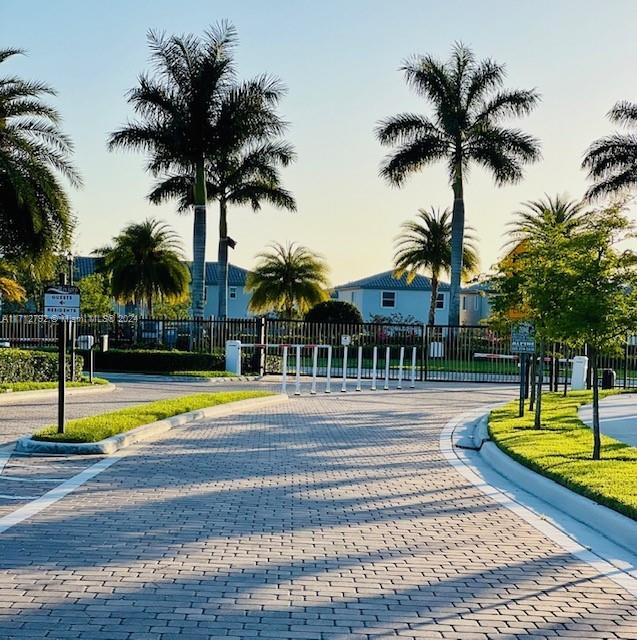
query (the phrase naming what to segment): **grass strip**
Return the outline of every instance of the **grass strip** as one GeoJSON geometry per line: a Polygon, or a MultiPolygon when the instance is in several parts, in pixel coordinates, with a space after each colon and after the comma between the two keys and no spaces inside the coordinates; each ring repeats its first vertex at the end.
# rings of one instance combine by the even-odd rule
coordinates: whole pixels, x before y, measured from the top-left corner
{"type": "MultiPolygon", "coordinates": [[[[518,417],[518,400],[513,401],[492,411],[489,420],[489,432],[492,439],[501,450],[525,466],[584,496],[637,520],[637,449],[602,434],[601,461],[591,460],[593,444],[592,430],[579,419],[577,412],[578,407],[592,402],[592,391],[575,391],[568,394],[565,398],[559,393],[544,393],[542,399],[542,429],[533,428],[533,415],[529,413],[523,418],[518,417]]],[[[611,395],[617,391],[600,392],[600,397],[611,395]]],[[[603,406],[601,412],[603,420],[603,406]]]]}
{"type": "Polygon", "coordinates": [[[264,397],[274,394],[261,391],[238,391],[234,392],[201,393],[140,404],[116,411],[67,421],[64,434],[58,434],[56,425],[50,425],[35,433],[32,437],[36,440],[60,442],[96,442],[114,435],[131,430],[139,426],[198,409],[254,398],[264,397]]]}
{"type": "MultiPolygon", "coordinates": [[[[58,381],[40,382],[26,381],[28,382],[18,382],[0,383],[0,393],[31,391],[40,390],[57,389],[58,385],[58,381]]],[[[66,382],[66,388],[81,388],[94,386],[86,379],[80,381],[70,382],[66,382]]],[[[101,385],[108,384],[107,380],[100,378],[93,378],[94,385],[101,385]]]]}

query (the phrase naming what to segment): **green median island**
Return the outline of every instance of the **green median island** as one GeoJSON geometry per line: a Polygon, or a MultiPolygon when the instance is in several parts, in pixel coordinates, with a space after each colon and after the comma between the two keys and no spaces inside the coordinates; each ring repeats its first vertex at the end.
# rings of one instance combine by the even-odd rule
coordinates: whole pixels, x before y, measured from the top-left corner
{"type": "MultiPolygon", "coordinates": [[[[58,389],[58,381],[40,382],[28,381],[26,382],[20,382],[0,383],[0,393],[18,392],[42,390],[58,389]]],[[[107,380],[94,377],[92,384],[87,378],[77,381],[72,382],[66,381],[66,388],[88,388],[92,386],[109,384],[107,380]]]]}
{"type": "MultiPolygon", "coordinates": [[[[602,435],[601,460],[592,460],[593,437],[592,430],[579,419],[577,412],[579,406],[592,403],[592,391],[574,391],[564,397],[559,393],[545,393],[542,397],[542,429],[535,429],[533,415],[529,411],[524,418],[518,418],[518,400],[514,401],[492,411],[489,418],[489,432],[492,439],[500,449],[518,462],[576,492],[632,518],[637,520],[637,448],[602,435]]],[[[617,391],[600,392],[600,398],[617,393],[617,391]]]]}
{"type": "Polygon", "coordinates": [[[106,438],[134,429],[139,426],[200,409],[250,399],[271,396],[271,392],[255,391],[238,391],[234,392],[199,393],[136,405],[112,412],[67,421],[64,434],[58,434],[56,425],[50,425],[35,433],[32,437],[35,440],[56,442],[83,443],[97,442],[106,438]]]}

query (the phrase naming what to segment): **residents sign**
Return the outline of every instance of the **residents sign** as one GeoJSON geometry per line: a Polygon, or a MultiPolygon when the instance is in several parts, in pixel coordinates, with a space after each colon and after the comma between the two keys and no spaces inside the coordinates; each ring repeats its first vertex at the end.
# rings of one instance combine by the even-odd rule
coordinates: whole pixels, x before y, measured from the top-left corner
{"type": "Polygon", "coordinates": [[[512,328],[511,337],[511,353],[525,354],[534,353],[536,348],[535,337],[535,328],[531,323],[525,322],[520,322],[512,328]]]}
{"type": "Polygon", "coordinates": [[[80,293],[77,287],[70,285],[55,285],[47,288],[44,293],[44,316],[49,319],[56,320],[74,320],[80,318],[80,293]]]}

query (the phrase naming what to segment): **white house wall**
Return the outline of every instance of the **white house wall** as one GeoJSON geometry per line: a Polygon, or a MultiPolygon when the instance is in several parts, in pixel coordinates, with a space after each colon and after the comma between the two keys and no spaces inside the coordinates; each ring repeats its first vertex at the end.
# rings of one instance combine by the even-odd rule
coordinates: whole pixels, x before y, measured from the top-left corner
{"type": "MultiPolygon", "coordinates": [[[[236,298],[231,298],[229,294],[227,302],[228,306],[227,316],[230,318],[242,318],[253,317],[253,314],[248,311],[248,306],[251,296],[240,286],[236,286],[236,298]]],[[[206,297],[204,311],[204,317],[218,316],[218,297],[219,287],[216,285],[207,285],[206,290],[206,297]]],[[[229,286],[229,293],[231,288],[229,286]]]]}

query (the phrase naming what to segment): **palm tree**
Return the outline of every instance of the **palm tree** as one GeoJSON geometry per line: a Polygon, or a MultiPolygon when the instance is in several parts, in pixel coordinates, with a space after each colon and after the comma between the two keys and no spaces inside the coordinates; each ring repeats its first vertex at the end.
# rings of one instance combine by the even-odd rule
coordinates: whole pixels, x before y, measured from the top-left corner
{"type": "Polygon", "coordinates": [[[21,303],[26,300],[26,289],[17,281],[15,269],[10,263],[3,259],[0,262],[0,299],[4,302],[10,302],[21,303]]]}
{"type": "Polygon", "coordinates": [[[546,194],[544,199],[523,203],[523,209],[515,212],[516,220],[510,223],[512,238],[508,244],[518,245],[522,242],[529,240],[539,241],[546,240],[552,234],[556,232],[569,236],[581,228],[585,220],[584,203],[573,200],[568,200],[565,196],[557,195],[552,198],[546,194]]]}
{"type": "MultiPolygon", "coordinates": [[[[439,284],[441,275],[451,270],[451,239],[452,233],[451,212],[448,208],[441,212],[432,207],[429,211],[419,208],[416,220],[404,222],[402,226],[402,232],[396,239],[396,251],[394,257],[394,274],[398,279],[407,273],[407,283],[411,283],[419,271],[424,271],[431,276],[431,297],[428,320],[429,325],[435,325],[435,313],[439,284]]],[[[470,233],[465,233],[463,248],[463,277],[466,278],[476,271],[479,263],[478,254],[474,243],[475,237],[470,233]]],[[[469,226],[466,231],[473,231],[469,226]]]]}
{"type": "Polygon", "coordinates": [[[149,218],[143,222],[130,224],[118,235],[114,237],[112,245],[97,249],[93,253],[101,258],[100,271],[108,276],[112,295],[121,302],[134,301],[136,305],[145,304],[148,316],[152,318],[153,308],[153,301],[157,298],[170,302],[178,303],[188,297],[190,276],[184,260],[180,241],[176,233],[167,225],[153,218],[149,218]]]}
{"type": "Polygon", "coordinates": [[[459,295],[461,282],[465,213],[463,189],[465,177],[472,163],[477,163],[491,172],[497,185],[517,182],[523,177],[522,166],[540,158],[539,143],[535,138],[517,129],[506,128],[500,123],[505,117],[527,115],[538,102],[539,96],[535,90],[503,90],[504,67],[489,59],[478,62],[471,51],[462,44],[455,44],[449,61],[441,62],[430,56],[419,56],[406,61],[402,68],[409,86],[433,105],[433,117],[407,113],[388,118],[379,123],[375,132],[381,144],[398,147],[384,160],[380,174],[392,184],[400,187],[408,175],[440,160],[447,162],[453,195],[451,266],[451,294],[449,324],[459,325],[459,295]]]}
{"type": "Polygon", "coordinates": [[[158,203],[177,197],[181,212],[194,205],[192,314],[196,317],[203,317],[206,231],[206,202],[217,200],[220,210],[218,259],[221,265],[218,315],[225,318],[227,306],[228,246],[235,246],[227,231],[227,208],[229,204],[250,204],[255,211],[265,202],[293,210],[296,204],[290,193],[281,187],[278,168],[289,164],[294,158],[293,148],[279,139],[287,127],[275,110],[285,90],[277,79],[266,75],[244,82],[237,82],[233,54],[237,31],[231,25],[223,23],[208,30],[201,39],[191,35],[170,37],[150,32],[148,38],[156,71],[153,77],[141,75],[138,87],[130,92],[129,101],[140,118],[112,134],[109,141],[110,148],[127,147],[142,150],[150,155],[148,169],[158,180],[149,196],[151,202],[158,203]]]}
{"type": "MultiPolygon", "coordinates": [[[[5,256],[36,255],[68,246],[73,226],[68,199],[58,176],[63,176],[77,187],[81,180],[69,160],[72,149],[71,141],[59,130],[60,116],[56,110],[42,101],[42,97],[56,95],[52,88],[41,82],[23,80],[15,76],[0,76],[0,249],[5,256]]],[[[0,49],[0,64],[23,52],[18,49],[0,49]]]]}
{"type": "MultiPolygon", "coordinates": [[[[581,166],[588,170],[589,177],[597,182],[587,190],[586,196],[590,199],[594,199],[604,195],[610,195],[619,193],[637,186],[637,136],[633,133],[616,133],[600,138],[591,144],[586,153],[581,166]]],[[[625,101],[616,103],[607,115],[612,123],[634,129],[637,127],[637,104],[625,101]]]]}
{"type": "Polygon", "coordinates": [[[286,319],[291,319],[296,315],[302,315],[315,305],[329,298],[327,273],[328,268],[322,257],[312,252],[308,248],[291,243],[285,246],[273,242],[269,250],[256,255],[259,260],[255,269],[247,275],[246,290],[252,292],[249,309],[256,313],[263,313],[274,310],[280,313],[286,319]]]}

